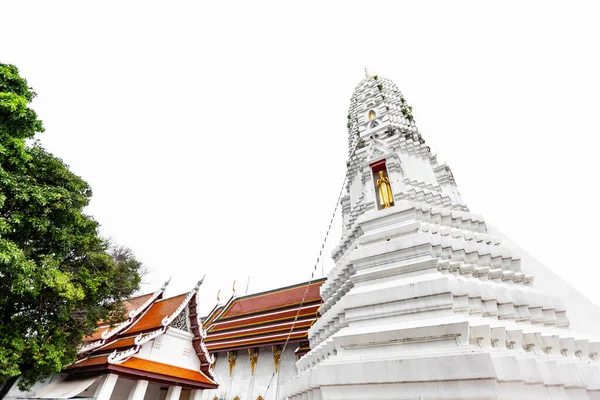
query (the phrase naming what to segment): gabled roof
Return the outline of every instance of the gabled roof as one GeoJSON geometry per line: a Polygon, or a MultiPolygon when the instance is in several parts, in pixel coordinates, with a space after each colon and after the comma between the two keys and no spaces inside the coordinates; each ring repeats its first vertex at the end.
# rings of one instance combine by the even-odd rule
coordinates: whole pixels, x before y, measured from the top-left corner
{"type": "Polygon", "coordinates": [[[123,331],[123,334],[135,334],[152,330],[162,327],[162,321],[164,317],[172,315],[181,304],[187,294],[183,294],[169,298],[155,301],[143,315],[134,323],[130,327],[123,331]]]}
{"type": "Polygon", "coordinates": [[[94,333],[83,339],[88,343],[79,350],[79,354],[83,354],[101,346],[126,329],[138,319],[156,300],[161,299],[170,280],[169,280],[157,291],[153,293],[138,296],[124,301],[123,304],[127,311],[128,318],[124,321],[114,326],[110,326],[106,322],[102,321],[98,322],[98,327],[94,333]]]}
{"type": "Polygon", "coordinates": [[[321,304],[320,287],[325,279],[319,279],[310,283],[306,282],[265,292],[239,297],[232,297],[223,307],[217,307],[204,319],[207,332],[207,336],[204,341],[209,352],[225,351],[281,344],[290,336],[289,342],[296,343],[306,341],[309,327],[316,321],[318,310],[321,304]]]}
{"type": "Polygon", "coordinates": [[[166,284],[157,292],[127,300],[124,305],[128,310],[128,319],[113,327],[100,326],[80,351],[80,360],[68,367],[67,371],[74,374],[103,371],[114,371],[127,376],[142,376],[160,383],[177,383],[189,388],[216,388],[217,384],[213,380],[210,365],[214,360],[209,354],[203,342],[204,335],[201,324],[196,312],[197,293],[202,281],[200,281],[192,291],[162,300],[162,296],[166,284]],[[160,354],[151,356],[148,359],[136,356],[144,345],[151,345],[154,340],[168,331],[176,317],[184,315],[183,324],[190,334],[189,338],[200,362],[200,370],[192,370],[161,362],[160,354]]]}

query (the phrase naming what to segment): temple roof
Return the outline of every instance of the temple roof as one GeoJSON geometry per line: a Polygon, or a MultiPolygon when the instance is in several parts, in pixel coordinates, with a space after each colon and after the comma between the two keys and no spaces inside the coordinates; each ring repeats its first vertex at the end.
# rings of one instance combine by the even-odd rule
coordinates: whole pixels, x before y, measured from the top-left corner
{"type": "Polygon", "coordinates": [[[214,380],[201,371],[189,369],[155,361],[137,357],[131,357],[119,364],[112,364],[108,361],[109,355],[96,356],[88,357],[68,367],[68,370],[77,370],[83,373],[92,373],[97,371],[108,372],[122,372],[129,376],[136,376],[148,378],[154,378],[150,380],[165,383],[178,383],[185,387],[194,388],[216,388],[217,384],[214,380]]]}
{"type": "Polygon", "coordinates": [[[275,345],[284,343],[290,334],[290,343],[299,343],[307,340],[308,329],[316,321],[318,310],[321,304],[320,287],[325,279],[320,279],[310,283],[306,282],[265,292],[239,297],[233,297],[223,306],[216,307],[203,320],[208,334],[204,341],[209,352],[216,352],[275,345]]]}
{"type": "Polygon", "coordinates": [[[165,316],[169,316],[175,312],[187,295],[186,293],[166,299],[155,301],[145,313],[137,321],[133,323],[131,327],[123,331],[123,334],[135,334],[155,329],[161,327],[162,321],[165,316]]]}
{"type": "Polygon", "coordinates": [[[66,369],[72,374],[112,371],[130,376],[139,376],[161,383],[176,383],[188,388],[216,388],[218,384],[213,380],[210,366],[213,361],[203,343],[203,330],[196,311],[197,294],[201,280],[192,291],[166,299],[162,298],[166,283],[159,291],[129,299],[124,302],[128,312],[128,318],[115,326],[100,325],[94,334],[88,337],[79,352],[80,359],[66,369]],[[144,346],[153,346],[155,341],[170,329],[174,329],[182,331],[176,337],[184,342],[180,343],[195,351],[199,361],[200,369],[192,369],[161,362],[167,359],[160,351],[145,352],[145,357],[138,355],[144,346]],[[182,320],[179,324],[174,324],[176,319],[182,320]]]}
{"type": "Polygon", "coordinates": [[[269,291],[238,297],[232,296],[226,304],[217,306],[203,319],[205,328],[196,313],[196,288],[191,292],[163,299],[164,286],[157,292],[136,297],[125,301],[129,318],[116,326],[100,325],[95,333],[86,339],[86,344],[80,349],[80,360],[67,368],[72,373],[83,373],[103,371],[115,371],[130,375],[149,376],[159,382],[178,382],[186,387],[195,388],[216,387],[210,367],[214,360],[208,353],[282,344],[289,338],[289,343],[300,343],[296,352],[298,357],[309,350],[307,339],[308,330],[316,320],[321,301],[320,288],[325,279],[320,279],[310,283],[306,282],[269,291]],[[180,315],[187,316],[190,325],[187,331],[201,365],[199,371],[165,363],[158,359],[144,358],[138,354],[144,345],[152,345],[154,341],[170,329],[180,329],[172,323],[180,315]]]}

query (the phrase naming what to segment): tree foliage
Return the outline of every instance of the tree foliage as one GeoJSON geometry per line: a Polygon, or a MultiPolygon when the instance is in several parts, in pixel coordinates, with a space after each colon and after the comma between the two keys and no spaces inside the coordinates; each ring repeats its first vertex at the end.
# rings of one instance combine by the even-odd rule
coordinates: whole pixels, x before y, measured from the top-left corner
{"type": "Polygon", "coordinates": [[[35,134],[43,131],[43,125],[29,105],[36,95],[14,65],[0,63],[0,384],[21,374],[20,386],[24,389],[36,381],[63,369],[75,360],[77,348],[83,337],[91,332],[100,320],[113,321],[122,317],[123,311],[119,301],[129,296],[139,287],[142,264],[126,249],[112,246],[98,235],[99,224],[83,211],[90,201],[92,191],[85,181],[70,171],[67,165],[44,149],[35,139],[35,134]]]}

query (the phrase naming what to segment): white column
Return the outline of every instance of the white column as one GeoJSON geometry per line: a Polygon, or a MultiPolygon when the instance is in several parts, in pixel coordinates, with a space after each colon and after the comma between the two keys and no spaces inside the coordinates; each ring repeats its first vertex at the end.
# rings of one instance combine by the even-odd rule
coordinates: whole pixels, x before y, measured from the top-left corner
{"type": "Polygon", "coordinates": [[[179,400],[181,391],[183,389],[179,386],[169,386],[166,396],[165,400],[179,400]]]}
{"type": "Polygon", "coordinates": [[[98,400],[110,400],[110,398],[118,378],[118,375],[114,374],[109,374],[104,377],[102,381],[96,390],[94,396],[98,400]]]}
{"type": "Polygon", "coordinates": [[[130,391],[130,392],[128,396],[128,400],[143,400],[149,383],[147,380],[139,380],[134,383],[134,384],[130,391]]]}
{"type": "Polygon", "coordinates": [[[202,390],[196,389],[191,391],[189,399],[190,400],[201,400],[202,394],[202,390]]]}

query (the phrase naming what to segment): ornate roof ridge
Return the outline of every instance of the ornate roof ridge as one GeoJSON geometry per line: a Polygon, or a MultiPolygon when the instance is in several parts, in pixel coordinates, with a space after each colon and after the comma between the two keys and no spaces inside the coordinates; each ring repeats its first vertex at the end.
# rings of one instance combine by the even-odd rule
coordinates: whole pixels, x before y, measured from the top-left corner
{"type": "Polygon", "coordinates": [[[308,284],[313,285],[319,282],[324,281],[328,278],[323,277],[322,278],[314,279],[311,281],[306,281],[287,286],[279,287],[259,292],[248,294],[241,296],[232,296],[233,301],[240,300],[257,296],[269,294],[274,293],[281,291],[292,289],[308,285],[308,284]]]}
{"type": "MultiPolygon", "coordinates": [[[[127,328],[139,318],[137,318],[165,293],[164,292],[169,283],[171,278],[168,279],[161,287],[158,291],[154,292],[142,305],[131,310],[128,314],[128,318],[124,321],[118,324],[111,330],[110,327],[102,332],[99,340],[93,342],[86,345],[81,346],[78,352],[80,355],[86,352],[94,350],[107,344],[107,341],[127,328]]],[[[126,301],[148,295],[146,293],[145,295],[140,295],[124,301],[126,301]]]]}
{"type": "MultiPolygon", "coordinates": [[[[166,333],[174,319],[180,314],[189,306],[190,312],[190,321],[192,326],[192,330],[195,336],[192,342],[197,351],[197,354],[202,364],[210,365],[214,360],[209,354],[203,342],[203,340],[206,334],[202,329],[201,323],[198,319],[196,312],[196,298],[200,287],[204,280],[204,276],[186,296],[175,310],[168,315],[165,315],[162,319],[159,327],[150,332],[141,332],[135,337],[133,346],[125,350],[119,351],[115,349],[108,357],[108,364],[120,364],[126,361],[139,352],[143,345],[166,333]]],[[[208,368],[203,368],[202,373],[212,375],[208,368]]],[[[163,300],[167,300],[182,296],[180,295],[163,300]]]]}

